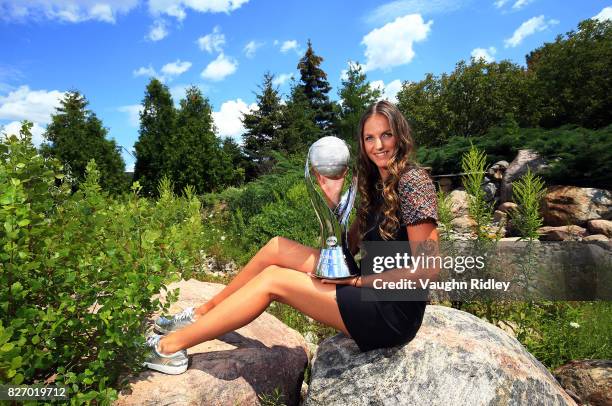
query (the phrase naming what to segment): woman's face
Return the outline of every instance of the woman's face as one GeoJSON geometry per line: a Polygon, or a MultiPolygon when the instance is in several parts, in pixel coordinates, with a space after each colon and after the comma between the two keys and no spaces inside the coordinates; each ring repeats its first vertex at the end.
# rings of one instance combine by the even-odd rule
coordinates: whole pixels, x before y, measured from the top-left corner
{"type": "Polygon", "coordinates": [[[380,169],[386,170],[388,161],[396,152],[397,137],[392,132],[387,118],[380,113],[376,113],[368,118],[364,123],[363,132],[363,144],[367,155],[372,162],[380,169]]]}

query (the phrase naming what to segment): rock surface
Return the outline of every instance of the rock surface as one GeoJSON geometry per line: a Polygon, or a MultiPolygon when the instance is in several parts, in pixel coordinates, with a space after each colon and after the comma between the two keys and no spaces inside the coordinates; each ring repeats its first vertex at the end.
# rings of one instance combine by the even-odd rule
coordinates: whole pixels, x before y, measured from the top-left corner
{"type": "Polygon", "coordinates": [[[597,219],[612,219],[612,192],[603,189],[589,188],[583,188],[571,186],[554,186],[549,188],[542,202],[542,212],[544,219],[544,224],[552,226],[564,226],[570,224],[585,226],[588,220],[597,219]]]}
{"type": "Polygon", "coordinates": [[[608,238],[612,238],[612,221],[608,220],[603,220],[600,219],[596,220],[591,220],[587,222],[587,228],[591,234],[602,234],[608,237],[608,238]]]}
{"type": "Polygon", "coordinates": [[[573,225],[568,226],[559,226],[557,227],[547,226],[539,228],[537,231],[540,235],[540,240],[545,241],[557,241],[578,240],[586,235],[586,229],[573,225]]]}
{"type": "Polygon", "coordinates": [[[464,216],[468,214],[468,200],[469,196],[467,192],[463,190],[459,190],[455,189],[449,194],[451,205],[451,211],[454,217],[459,217],[464,216]]]}
{"type": "Polygon", "coordinates": [[[538,361],[516,340],[500,329],[468,313],[442,306],[431,305],[427,307],[423,324],[414,340],[402,346],[361,353],[354,342],[342,335],[334,336],[321,343],[315,357],[306,402],[306,406],[331,405],[429,405],[452,406],[477,405],[574,405],[575,403],[543,365],[538,361]]]}
{"type": "MultiPolygon", "coordinates": [[[[288,327],[273,316],[264,312],[261,316],[248,325],[215,340],[203,343],[187,350],[190,360],[188,371],[180,375],[168,375],[148,370],[131,379],[131,394],[122,394],[115,405],[167,405],[171,404],[190,405],[256,405],[260,403],[258,395],[269,395],[278,387],[285,396],[284,401],[287,405],[296,405],[299,399],[303,376],[308,360],[307,344],[301,335],[288,327]]],[[[171,306],[170,313],[174,313],[190,306],[196,306],[204,302],[222,289],[223,285],[191,280],[170,284],[169,289],[180,288],[179,301],[171,306]]]]}
{"type": "Polygon", "coordinates": [[[569,363],[558,368],[554,371],[554,375],[565,389],[577,396],[581,403],[597,406],[612,405],[612,360],[576,360],[569,363]]]}
{"type": "Polygon", "coordinates": [[[500,200],[501,202],[512,201],[512,183],[521,177],[530,169],[532,173],[537,173],[547,167],[545,160],[535,151],[525,149],[523,150],[519,150],[516,157],[508,166],[506,170],[501,183],[500,200]]]}

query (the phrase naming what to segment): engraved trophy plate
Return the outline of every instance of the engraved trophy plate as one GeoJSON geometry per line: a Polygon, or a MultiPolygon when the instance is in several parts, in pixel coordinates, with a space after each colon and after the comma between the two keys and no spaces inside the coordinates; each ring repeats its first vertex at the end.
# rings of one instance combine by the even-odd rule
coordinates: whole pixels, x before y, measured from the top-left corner
{"type": "Polygon", "coordinates": [[[316,277],[331,279],[338,279],[352,277],[351,268],[348,263],[354,264],[355,262],[347,246],[347,224],[357,191],[357,177],[354,175],[349,189],[343,194],[337,207],[333,210],[329,208],[324,198],[317,190],[312,180],[310,172],[311,168],[327,178],[339,178],[348,167],[350,155],[347,143],[336,137],[328,136],[320,139],[311,145],[308,152],[305,167],[305,174],[306,186],[321,227],[321,254],[315,272],[316,277]]]}

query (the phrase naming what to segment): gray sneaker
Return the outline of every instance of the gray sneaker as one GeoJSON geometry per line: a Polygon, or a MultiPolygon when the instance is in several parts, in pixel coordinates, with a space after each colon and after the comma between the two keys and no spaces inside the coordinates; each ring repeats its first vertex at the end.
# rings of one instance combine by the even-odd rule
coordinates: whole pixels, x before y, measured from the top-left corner
{"type": "Polygon", "coordinates": [[[174,331],[191,324],[195,321],[194,314],[194,307],[190,307],[177,314],[168,318],[161,316],[155,321],[154,329],[159,333],[163,334],[167,334],[174,331]]]}
{"type": "Polygon", "coordinates": [[[143,364],[145,366],[149,368],[163,373],[175,375],[183,373],[188,369],[188,359],[186,350],[182,350],[169,355],[163,355],[157,350],[157,346],[162,335],[153,334],[147,337],[146,344],[149,348],[149,353],[143,364]]]}

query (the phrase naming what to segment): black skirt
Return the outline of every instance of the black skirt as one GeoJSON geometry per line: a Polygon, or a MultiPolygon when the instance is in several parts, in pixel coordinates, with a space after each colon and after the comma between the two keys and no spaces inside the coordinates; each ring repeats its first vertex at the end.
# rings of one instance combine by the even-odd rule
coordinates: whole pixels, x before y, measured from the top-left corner
{"type": "Polygon", "coordinates": [[[425,301],[404,301],[400,302],[380,301],[364,301],[361,296],[361,288],[354,287],[349,285],[336,285],[336,297],[342,319],[349,333],[362,352],[380,348],[390,347],[407,343],[413,339],[421,325],[426,305],[425,301]]]}

